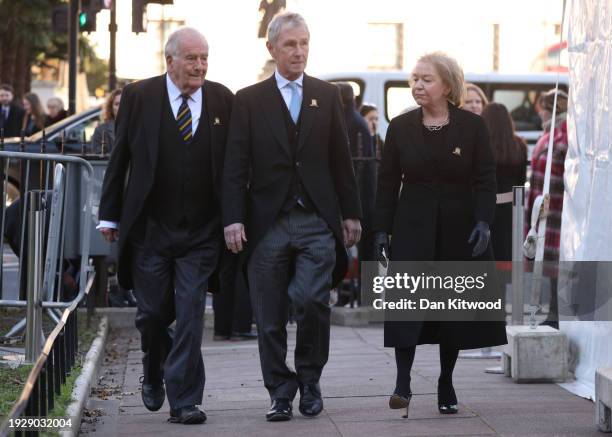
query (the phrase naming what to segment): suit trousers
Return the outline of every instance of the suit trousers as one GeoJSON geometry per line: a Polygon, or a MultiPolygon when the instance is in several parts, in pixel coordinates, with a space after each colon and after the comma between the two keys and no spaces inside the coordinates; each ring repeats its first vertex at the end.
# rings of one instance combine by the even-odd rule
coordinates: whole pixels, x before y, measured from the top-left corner
{"type": "Polygon", "coordinates": [[[215,269],[219,250],[218,224],[211,223],[195,230],[189,230],[188,226],[172,228],[149,218],[144,221],[146,231],[137,238],[130,238],[132,272],[137,303],[136,326],[140,332],[143,357],[144,381],[156,383],[164,380],[169,403],[172,409],[202,404],[205,376],[201,348],[203,329],[205,301],[209,278],[215,269]],[[173,331],[170,326],[175,319],[176,323],[173,331]]]}
{"type": "Polygon", "coordinates": [[[279,398],[294,399],[300,384],[318,383],[324,366],[328,360],[330,331],[330,308],[329,303],[332,275],[336,260],[335,239],[326,222],[316,213],[297,206],[286,212],[281,212],[251,254],[247,267],[252,306],[257,323],[259,351],[264,384],[273,400],[279,398]],[[297,327],[295,354],[295,372],[289,369],[286,362],[287,348],[287,325],[290,300],[293,305],[297,327]]]}

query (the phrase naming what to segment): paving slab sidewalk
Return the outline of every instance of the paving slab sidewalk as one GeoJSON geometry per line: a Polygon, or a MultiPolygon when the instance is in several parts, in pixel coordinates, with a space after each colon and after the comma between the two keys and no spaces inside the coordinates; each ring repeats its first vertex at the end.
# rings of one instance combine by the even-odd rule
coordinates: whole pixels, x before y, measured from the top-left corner
{"type": "MultiPolygon", "coordinates": [[[[160,411],[153,413],[145,409],[140,398],[141,353],[138,334],[135,329],[122,329],[111,332],[105,361],[88,404],[88,410],[81,428],[81,435],[108,436],[290,436],[294,437],[357,436],[377,437],[382,436],[601,436],[594,427],[594,403],[575,396],[554,384],[515,384],[504,375],[484,373],[485,368],[500,365],[497,359],[459,359],[454,376],[454,383],[459,400],[460,414],[442,417],[436,410],[436,383],[439,371],[438,346],[419,346],[414,365],[412,383],[413,394],[409,419],[402,419],[400,413],[387,408],[388,396],[394,388],[395,368],[393,350],[382,347],[382,326],[352,328],[333,326],[330,357],[321,381],[326,410],[316,419],[303,418],[297,411],[298,398],[294,403],[295,420],[282,423],[266,423],[264,416],[270,402],[262,383],[256,342],[212,342],[212,332],[205,330],[203,349],[206,372],[204,405],[209,420],[203,425],[188,426],[166,423],[169,407],[167,401],[160,411]]],[[[295,326],[289,326],[290,342],[295,338],[295,326]]],[[[288,356],[292,362],[293,343],[288,356]]]]}

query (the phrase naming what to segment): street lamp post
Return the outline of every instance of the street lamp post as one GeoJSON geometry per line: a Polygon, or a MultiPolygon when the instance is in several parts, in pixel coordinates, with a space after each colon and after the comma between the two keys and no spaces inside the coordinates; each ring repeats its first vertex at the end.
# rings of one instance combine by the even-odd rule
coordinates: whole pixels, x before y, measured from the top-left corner
{"type": "Polygon", "coordinates": [[[77,62],[78,50],[78,31],[79,27],[78,20],[80,5],[78,0],[70,0],[68,25],[69,29],[69,42],[68,46],[69,58],[69,71],[68,98],[69,102],[68,107],[68,113],[71,115],[76,112],[76,86],[77,70],[78,66],[77,62]]]}

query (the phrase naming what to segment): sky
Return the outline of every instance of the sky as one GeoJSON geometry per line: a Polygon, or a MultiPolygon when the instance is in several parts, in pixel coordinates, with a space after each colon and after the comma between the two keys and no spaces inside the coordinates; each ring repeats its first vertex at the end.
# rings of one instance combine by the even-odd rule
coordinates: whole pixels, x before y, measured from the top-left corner
{"type": "MultiPolygon", "coordinates": [[[[457,58],[466,72],[487,72],[493,69],[494,23],[499,25],[498,71],[515,73],[531,71],[534,60],[543,49],[559,41],[558,30],[562,14],[563,0],[466,0],[462,1],[440,0],[287,0],[288,9],[302,14],[310,27],[311,39],[308,72],[314,75],[339,71],[356,71],[376,69],[379,64],[400,55],[402,69],[409,71],[418,57],[428,51],[441,50],[457,58]],[[398,45],[397,24],[402,28],[398,45]]],[[[269,58],[264,39],[256,38],[260,15],[258,9],[260,0],[175,0],[173,5],[149,5],[147,14],[149,21],[147,33],[136,35],[131,33],[131,0],[118,0],[117,73],[120,78],[139,79],[161,74],[164,67],[161,49],[170,29],[183,25],[195,27],[207,37],[210,49],[208,78],[225,84],[235,91],[260,79],[263,66],[269,58]],[[163,36],[159,24],[162,13],[169,30],[163,36]]],[[[89,36],[101,58],[108,58],[109,48],[108,32],[109,12],[104,10],[98,16],[97,28],[101,30],[89,36]]]]}

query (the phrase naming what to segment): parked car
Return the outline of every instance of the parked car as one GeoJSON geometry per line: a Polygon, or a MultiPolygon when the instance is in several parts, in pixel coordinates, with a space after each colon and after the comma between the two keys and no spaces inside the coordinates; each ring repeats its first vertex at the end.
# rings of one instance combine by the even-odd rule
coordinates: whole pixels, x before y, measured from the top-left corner
{"type": "MultiPolygon", "coordinates": [[[[100,120],[101,107],[97,106],[77,114],[73,115],[45,128],[46,153],[61,153],[63,141],[64,154],[80,155],[84,152],[91,157],[101,154],[102,150],[92,150],[90,142],[91,137],[100,120]]],[[[7,206],[19,196],[19,189],[21,182],[21,167],[16,160],[11,160],[8,171],[7,190],[7,206]]],[[[33,153],[41,153],[43,141],[43,131],[23,139],[23,151],[33,153]]],[[[4,151],[22,151],[22,140],[18,137],[3,138],[4,151]]],[[[30,172],[30,181],[35,182],[39,170],[33,168],[30,172]]]]}
{"type": "MultiPolygon", "coordinates": [[[[535,106],[538,98],[542,93],[555,87],[557,77],[556,73],[507,74],[493,73],[480,74],[472,73],[465,73],[465,80],[475,84],[482,88],[489,100],[504,104],[512,115],[518,135],[524,138],[530,145],[534,144],[541,135],[541,122],[537,114],[535,106]]],[[[410,73],[403,71],[367,71],[363,72],[341,72],[319,75],[332,83],[347,82],[352,85],[359,105],[363,102],[374,104],[379,108],[379,134],[384,138],[389,121],[394,117],[416,106],[409,87],[408,79],[410,73]]],[[[567,92],[569,81],[567,73],[560,73],[559,78],[559,87],[567,92]]]]}

